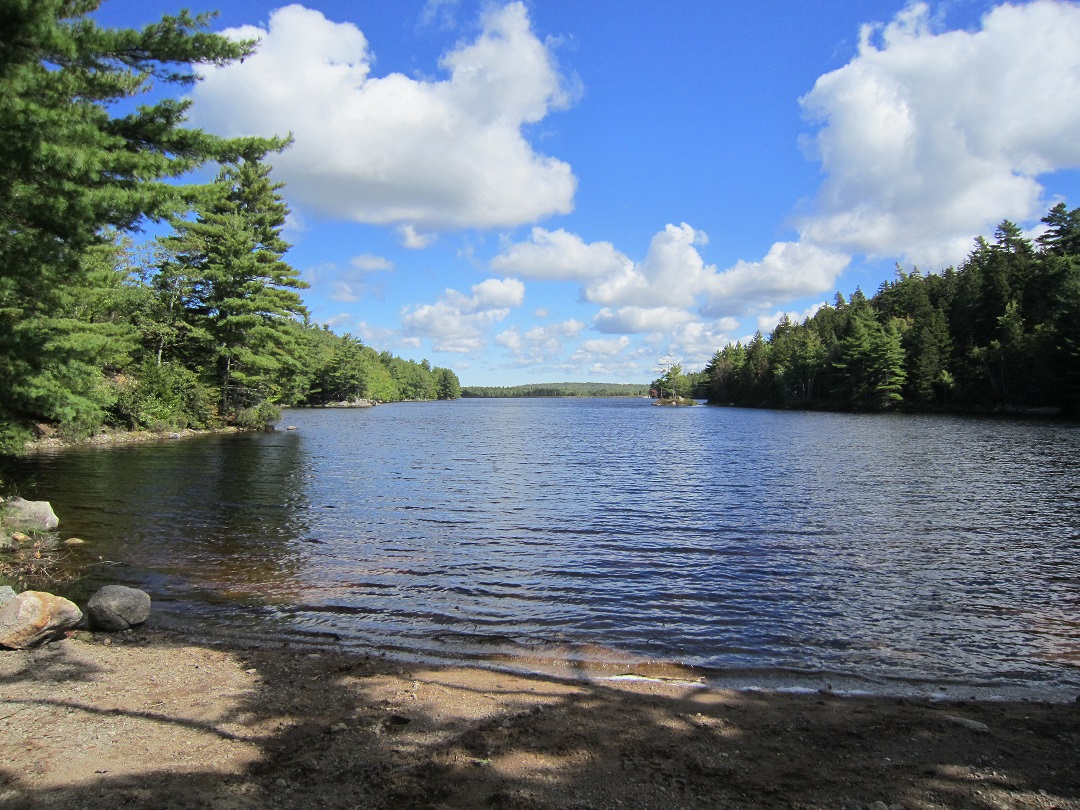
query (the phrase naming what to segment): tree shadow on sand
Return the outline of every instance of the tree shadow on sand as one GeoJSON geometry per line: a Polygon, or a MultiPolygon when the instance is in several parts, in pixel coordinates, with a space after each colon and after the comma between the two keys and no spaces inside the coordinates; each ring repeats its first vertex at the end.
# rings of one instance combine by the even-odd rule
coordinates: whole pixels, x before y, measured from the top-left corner
{"type": "Polygon", "coordinates": [[[1080,808],[1080,706],[1025,703],[940,703],[831,695],[713,692],[691,682],[523,675],[490,669],[439,668],[309,648],[257,649],[236,643],[195,646],[155,636],[151,646],[194,673],[201,659],[208,680],[144,694],[144,702],[120,699],[102,668],[78,663],[78,642],[64,642],[65,653],[38,653],[0,677],[0,748],[0,808],[212,807],[219,808],[636,808],[759,807],[843,808],[880,802],[912,808],[1080,808]],[[101,748],[101,773],[64,774],[64,762],[90,740],[112,739],[101,748]],[[48,716],[73,717],[81,734],[59,742],[48,738],[48,716]],[[42,714],[42,725],[4,729],[11,712],[42,714]],[[52,697],[51,692],[66,679],[78,696],[52,697]],[[949,717],[986,724],[986,732],[949,717]],[[213,694],[215,681],[233,692],[213,694]]]}

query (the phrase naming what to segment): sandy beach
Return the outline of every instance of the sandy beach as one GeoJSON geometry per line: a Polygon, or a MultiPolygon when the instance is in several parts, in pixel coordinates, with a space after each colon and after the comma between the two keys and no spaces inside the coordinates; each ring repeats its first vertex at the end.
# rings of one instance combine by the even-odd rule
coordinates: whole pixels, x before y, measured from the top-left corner
{"type": "Polygon", "coordinates": [[[477,667],[415,665],[367,655],[214,640],[198,643],[160,629],[146,628],[113,635],[82,633],[28,652],[0,652],[0,808],[263,808],[713,808],[1080,808],[1080,703],[959,702],[715,690],[688,679],[618,677],[619,672],[530,675],[477,667]]]}

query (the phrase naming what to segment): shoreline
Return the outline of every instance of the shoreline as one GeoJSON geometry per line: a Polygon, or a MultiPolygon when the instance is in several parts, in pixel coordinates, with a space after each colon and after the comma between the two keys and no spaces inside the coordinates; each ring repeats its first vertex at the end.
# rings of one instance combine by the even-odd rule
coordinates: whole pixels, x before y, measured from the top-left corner
{"type": "Polygon", "coordinates": [[[224,638],[193,639],[146,626],[118,634],[75,633],[70,638],[26,652],[0,653],[0,735],[5,757],[0,769],[0,808],[196,807],[617,808],[740,807],[885,808],[1080,808],[1080,776],[1074,754],[1080,748],[1080,704],[935,700],[739,691],[657,678],[601,678],[578,669],[569,677],[500,671],[472,665],[428,665],[371,655],[288,645],[253,646],[224,638]]]}
{"type": "Polygon", "coordinates": [[[135,431],[103,430],[85,439],[70,441],[54,436],[43,436],[26,443],[23,448],[23,453],[29,455],[44,452],[52,452],[85,447],[106,447],[122,445],[172,441],[200,436],[234,434],[248,431],[233,425],[220,428],[196,429],[185,428],[177,431],[135,431]]]}

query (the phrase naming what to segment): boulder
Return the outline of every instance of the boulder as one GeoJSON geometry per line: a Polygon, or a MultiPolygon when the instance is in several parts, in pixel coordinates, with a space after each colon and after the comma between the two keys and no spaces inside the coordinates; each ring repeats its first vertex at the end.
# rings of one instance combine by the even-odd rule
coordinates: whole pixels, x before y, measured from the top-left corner
{"type": "Polygon", "coordinates": [[[15,598],[16,592],[9,586],[0,586],[0,607],[15,598]]]}
{"type": "Polygon", "coordinates": [[[17,550],[18,545],[14,538],[7,535],[7,534],[0,532],[0,552],[8,552],[17,550]]]}
{"type": "Polygon", "coordinates": [[[82,613],[78,607],[67,599],[44,592],[24,591],[0,606],[0,646],[12,649],[23,649],[47,641],[78,625],[82,619],[82,613]]]}
{"type": "Polygon", "coordinates": [[[50,531],[58,527],[59,521],[49,502],[45,501],[27,501],[17,496],[4,502],[1,508],[4,515],[4,523],[9,526],[30,530],[50,531]]]}
{"type": "Polygon", "coordinates": [[[141,590],[121,585],[108,585],[97,591],[90,599],[87,605],[87,612],[91,628],[95,630],[120,631],[145,622],[150,615],[151,607],[150,595],[141,590]]]}

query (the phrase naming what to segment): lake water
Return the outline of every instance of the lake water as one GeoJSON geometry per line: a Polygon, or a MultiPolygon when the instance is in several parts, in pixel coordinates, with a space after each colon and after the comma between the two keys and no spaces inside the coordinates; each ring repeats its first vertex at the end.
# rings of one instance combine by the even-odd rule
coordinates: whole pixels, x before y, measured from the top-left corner
{"type": "Polygon", "coordinates": [[[29,484],[24,495],[52,500],[64,534],[88,540],[74,552],[94,565],[81,593],[107,580],[143,587],[155,600],[155,621],[185,627],[209,624],[247,637],[371,648],[422,658],[673,662],[700,667],[716,682],[940,694],[1029,695],[1071,700],[1080,686],[1080,425],[1056,422],[934,416],[854,415],[706,408],[657,408],[642,400],[530,399],[394,404],[366,410],[287,410],[283,423],[299,430],[71,451],[19,460],[8,473],[29,484]]]}

